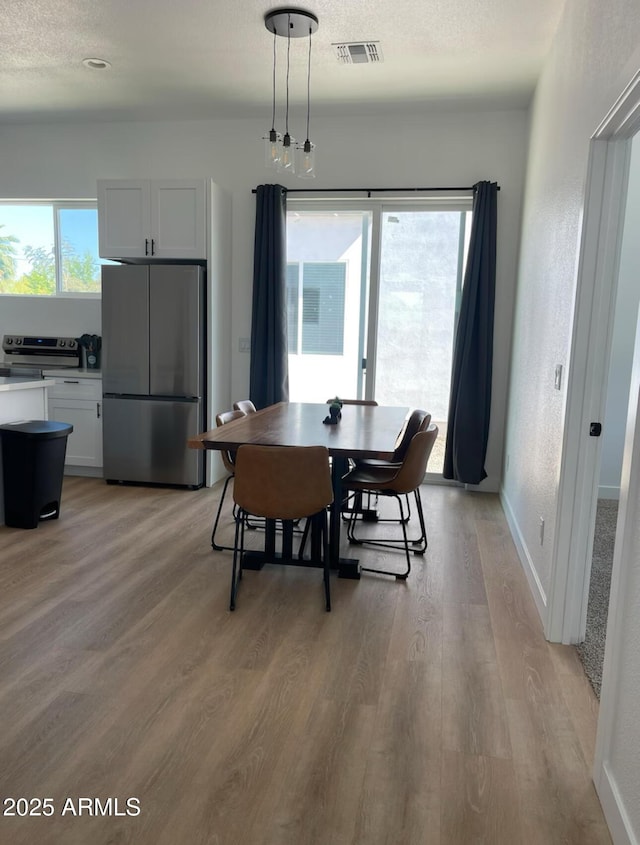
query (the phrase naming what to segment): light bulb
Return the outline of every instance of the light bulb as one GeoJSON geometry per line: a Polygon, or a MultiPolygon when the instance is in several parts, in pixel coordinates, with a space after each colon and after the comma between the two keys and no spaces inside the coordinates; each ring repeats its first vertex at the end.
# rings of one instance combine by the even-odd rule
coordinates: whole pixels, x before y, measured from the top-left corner
{"type": "Polygon", "coordinates": [[[297,161],[296,164],[296,173],[301,178],[315,178],[315,145],[307,139],[303,145],[297,147],[296,152],[297,161]]]}
{"type": "Polygon", "coordinates": [[[265,166],[271,168],[277,168],[281,155],[281,150],[282,136],[273,129],[262,139],[264,140],[265,158],[265,166]]]}
{"type": "Polygon", "coordinates": [[[295,173],[294,148],[295,140],[287,132],[283,138],[279,161],[277,167],[278,171],[282,172],[295,173]]]}

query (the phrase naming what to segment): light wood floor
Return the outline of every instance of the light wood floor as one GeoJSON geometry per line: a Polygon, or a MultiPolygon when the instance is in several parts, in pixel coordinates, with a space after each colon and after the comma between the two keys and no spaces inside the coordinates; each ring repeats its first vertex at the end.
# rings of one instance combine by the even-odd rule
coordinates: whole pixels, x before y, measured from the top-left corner
{"type": "MultiPolygon", "coordinates": [[[[0,528],[0,797],[52,798],[53,817],[0,818],[1,844],[117,845],[306,845],[587,845],[611,842],[590,777],[598,706],[573,649],[546,643],[497,498],[444,487],[423,488],[430,544],[425,558],[416,557],[407,583],[367,574],[358,582],[332,578],[333,612],[324,612],[320,571],[277,567],[244,574],[235,614],[228,612],[230,554],[211,552],[208,535],[220,490],[184,491],[109,486],[95,479],[66,479],[60,519],[31,530],[0,528]],[[74,817],[64,799],[98,798],[105,804],[111,796],[126,813],[126,798],[139,798],[140,816],[74,817]]],[[[374,561],[379,553],[361,549],[361,560],[374,561]]]]}

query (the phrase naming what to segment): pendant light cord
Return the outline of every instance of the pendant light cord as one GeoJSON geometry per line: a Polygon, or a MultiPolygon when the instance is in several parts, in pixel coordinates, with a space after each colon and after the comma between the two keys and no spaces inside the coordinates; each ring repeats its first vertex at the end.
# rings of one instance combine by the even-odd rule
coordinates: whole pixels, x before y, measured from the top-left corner
{"type": "Polygon", "coordinates": [[[310,81],[311,59],[311,40],[312,30],[310,26],[309,31],[309,39],[308,62],[307,89],[307,110],[306,133],[306,141],[309,142],[309,133],[310,111],[310,81]]]}
{"type": "Polygon", "coordinates": [[[286,83],[286,110],[285,119],[286,135],[289,135],[288,117],[289,115],[289,81],[290,59],[290,41],[291,21],[291,17],[289,13],[288,18],[287,43],[287,60],[286,83]]]}
{"type": "Polygon", "coordinates": [[[273,91],[272,114],[272,126],[271,131],[275,133],[275,124],[276,102],[276,44],[277,34],[274,27],[273,54],[273,70],[272,83],[273,91]]]}

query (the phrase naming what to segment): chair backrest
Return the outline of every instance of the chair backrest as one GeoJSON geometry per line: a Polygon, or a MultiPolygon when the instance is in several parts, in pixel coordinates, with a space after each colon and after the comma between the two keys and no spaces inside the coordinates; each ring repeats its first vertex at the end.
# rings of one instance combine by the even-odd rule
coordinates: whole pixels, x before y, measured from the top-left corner
{"type": "Polygon", "coordinates": [[[255,413],[257,409],[253,402],[247,399],[248,400],[240,400],[234,403],[233,406],[234,410],[239,410],[246,414],[255,413]]]}
{"type": "MultiPolygon", "coordinates": [[[[355,399],[346,399],[340,398],[340,402],[344,405],[354,405],[377,406],[378,404],[377,400],[355,399]]],[[[335,397],[326,400],[326,404],[330,404],[334,402],[335,397]]]]}
{"type": "Polygon", "coordinates": [[[403,461],[413,436],[419,431],[423,431],[427,429],[431,420],[431,414],[421,409],[415,409],[409,416],[399,434],[393,456],[392,463],[400,463],[403,461]]]}
{"type": "Polygon", "coordinates": [[[437,438],[439,429],[436,424],[430,424],[426,430],[417,432],[412,438],[403,461],[397,473],[387,486],[396,493],[408,493],[414,491],[422,483],[433,447],[437,438]]]}
{"type": "MultiPolygon", "coordinates": [[[[215,419],[217,428],[237,419],[243,418],[246,414],[242,411],[238,410],[232,410],[217,414],[215,419]]],[[[229,473],[234,474],[235,468],[235,455],[227,450],[221,450],[220,452],[222,461],[225,468],[229,473]]]]}
{"type": "Polygon", "coordinates": [[[248,444],[239,447],[236,456],[233,498],[236,504],[251,514],[271,519],[297,519],[318,513],[331,503],[333,499],[328,450],[323,446],[296,447],[264,446],[248,444]]]}

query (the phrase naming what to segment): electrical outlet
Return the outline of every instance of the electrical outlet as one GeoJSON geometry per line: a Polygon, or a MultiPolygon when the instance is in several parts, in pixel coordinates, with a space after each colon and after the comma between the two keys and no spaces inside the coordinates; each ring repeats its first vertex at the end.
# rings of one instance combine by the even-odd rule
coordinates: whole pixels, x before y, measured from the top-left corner
{"type": "Polygon", "coordinates": [[[239,352],[250,352],[251,345],[250,342],[250,338],[239,338],[239,352]]]}
{"type": "Polygon", "coordinates": [[[540,537],[540,545],[542,546],[544,543],[544,534],[545,522],[543,517],[540,517],[539,531],[540,537]]]}

